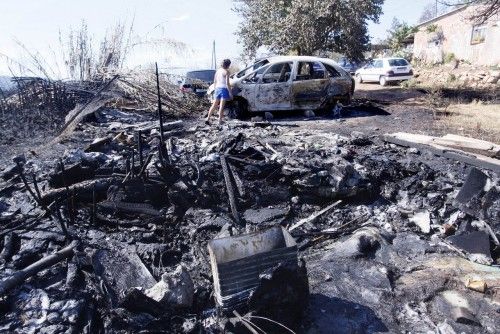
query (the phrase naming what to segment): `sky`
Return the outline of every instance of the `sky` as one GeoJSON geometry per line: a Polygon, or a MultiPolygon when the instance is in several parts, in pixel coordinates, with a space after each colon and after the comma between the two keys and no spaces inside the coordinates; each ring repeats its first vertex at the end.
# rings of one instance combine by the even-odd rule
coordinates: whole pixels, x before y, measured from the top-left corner
{"type": "MultiPolygon", "coordinates": [[[[127,63],[129,67],[145,65],[158,61],[162,68],[209,68],[211,63],[212,44],[215,39],[217,59],[228,58],[236,59],[241,54],[241,47],[235,34],[240,20],[233,10],[233,0],[36,0],[0,0],[0,75],[8,75],[10,71],[7,67],[6,55],[10,61],[11,69],[16,70],[15,60],[24,65],[33,63],[28,54],[21,45],[25,46],[31,54],[39,53],[46,62],[52,64],[51,69],[54,75],[64,76],[63,58],[60,54],[60,35],[65,41],[70,30],[77,30],[84,19],[95,41],[101,40],[107,32],[118,23],[124,23],[127,27],[133,22],[133,38],[175,41],[183,44],[176,43],[176,49],[163,44],[154,49],[139,46],[135,47],[127,63]]],[[[394,17],[412,24],[416,23],[424,6],[434,0],[386,0],[383,8],[384,12],[379,24],[369,23],[370,36],[375,39],[383,39],[394,17]]]]}

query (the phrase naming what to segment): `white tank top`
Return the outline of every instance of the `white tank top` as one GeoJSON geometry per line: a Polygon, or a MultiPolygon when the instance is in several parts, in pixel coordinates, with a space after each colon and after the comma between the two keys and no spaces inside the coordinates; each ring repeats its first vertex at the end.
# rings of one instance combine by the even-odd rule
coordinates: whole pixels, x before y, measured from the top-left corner
{"type": "Polygon", "coordinates": [[[215,88],[228,88],[227,85],[226,81],[227,75],[227,71],[223,69],[218,69],[215,74],[216,82],[215,88]]]}

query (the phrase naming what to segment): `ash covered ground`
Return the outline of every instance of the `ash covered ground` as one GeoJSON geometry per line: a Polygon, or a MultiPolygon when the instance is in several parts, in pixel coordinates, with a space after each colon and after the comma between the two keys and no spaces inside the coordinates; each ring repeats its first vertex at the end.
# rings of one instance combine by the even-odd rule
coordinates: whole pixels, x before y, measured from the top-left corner
{"type": "Polygon", "coordinates": [[[253,300],[254,315],[273,319],[298,333],[498,333],[500,326],[500,286],[499,249],[495,242],[500,230],[500,203],[498,175],[434,155],[430,151],[401,147],[385,142],[372,132],[351,131],[345,122],[327,118],[298,122],[286,119],[269,122],[230,121],[219,127],[190,118],[165,121],[165,146],[161,150],[157,116],[153,113],[125,111],[104,107],[82,119],[71,134],[45,142],[12,159],[2,153],[0,192],[1,251],[0,256],[0,331],[26,333],[118,333],[141,332],[198,333],[249,332],[243,322],[250,321],[271,333],[288,332],[282,327],[242,314],[246,321],[217,312],[207,242],[218,237],[258,231],[274,226],[289,228],[305,218],[307,222],[289,231],[297,243],[299,261],[305,264],[308,291],[301,290],[294,277],[276,273],[274,282],[282,287],[262,288],[253,300]],[[56,253],[57,260],[30,275],[23,276],[27,271],[56,253]],[[235,206],[232,210],[226,174],[230,177],[235,206]],[[312,220],[307,218],[330,205],[330,209],[312,220]],[[465,186],[472,182],[484,182],[481,188],[465,186]],[[335,123],[336,132],[325,123],[335,123]],[[13,278],[23,277],[10,285],[13,278]]]}

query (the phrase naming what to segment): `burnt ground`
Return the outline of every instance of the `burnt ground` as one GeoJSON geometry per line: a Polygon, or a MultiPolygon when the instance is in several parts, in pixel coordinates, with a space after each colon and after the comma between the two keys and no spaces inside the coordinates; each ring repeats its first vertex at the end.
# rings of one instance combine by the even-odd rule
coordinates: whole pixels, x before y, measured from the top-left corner
{"type": "MultiPolygon", "coordinates": [[[[344,108],[339,114],[327,113],[319,113],[314,118],[305,117],[302,112],[273,112],[273,122],[277,124],[281,122],[290,123],[312,130],[324,130],[346,135],[350,135],[352,131],[359,131],[369,135],[376,135],[395,132],[406,132],[433,135],[441,135],[454,131],[438,125],[436,121],[436,114],[429,106],[429,100],[435,99],[429,92],[422,89],[403,89],[398,86],[381,87],[377,84],[363,83],[356,86],[353,105],[344,108]]],[[[71,145],[71,140],[60,146],[48,141],[53,139],[64,122],[64,115],[59,112],[44,113],[37,110],[19,111],[19,116],[5,119],[0,126],[2,135],[0,141],[0,163],[7,163],[13,155],[23,152],[39,154],[43,152],[47,154],[57,156],[71,145]]],[[[451,101],[458,101],[470,102],[474,100],[498,101],[498,92],[487,92],[471,90],[467,91],[449,89],[443,91],[441,98],[451,101]]]]}
{"type": "Polygon", "coordinates": [[[441,88],[438,93],[430,89],[419,89],[415,88],[405,89],[398,86],[381,87],[377,84],[371,83],[357,84],[353,104],[343,109],[340,114],[318,114],[316,118],[311,119],[304,117],[301,112],[283,113],[274,112],[274,122],[290,122],[312,129],[318,129],[335,131],[336,133],[349,135],[353,131],[359,131],[369,135],[379,135],[384,133],[405,132],[439,136],[448,133],[458,133],[461,129],[448,128],[439,122],[441,116],[435,107],[440,107],[452,103],[470,103],[474,101],[480,101],[498,103],[499,97],[498,90],[469,90],[461,88],[453,89],[441,88]]]}
{"type": "MultiPolygon", "coordinates": [[[[484,169],[487,184],[465,204],[455,201],[472,167],[433,155],[425,150],[407,149],[383,142],[375,135],[399,131],[438,134],[433,125],[433,113],[422,104],[423,92],[364,85],[357,92],[355,105],[343,109],[341,116],[325,115],[308,120],[297,114],[276,115],[272,122],[230,121],[221,127],[204,125],[199,119],[188,119],[167,131],[168,160],[162,162],[156,149],[159,142],[156,115],[104,109],[85,119],[68,138],[54,140],[52,130],[23,142],[13,135],[11,143],[3,144],[0,166],[1,278],[5,278],[67,245],[71,239],[79,242],[74,255],[25,280],[0,297],[0,331],[45,333],[74,332],[153,332],[218,333],[226,330],[245,333],[245,329],[228,325],[225,318],[216,316],[206,242],[231,230],[236,234],[278,225],[287,227],[340,199],[342,203],[319,218],[292,231],[306,265],[310,296],[297,304],[305,309],[304,318],[293,327],[297,333],[462,333],[497,333],[499,329],[499,251],[483,222],[487,221],[497,236],[500,230],[500,203],[498,175],[484,169]],[[159,304],[142,294],[165,274],[173,272],[181,264],[194,282],[190,305],[159,304]],[[247,228],[241,228],[232,216],[219,156],[226,155],[235,183],[238,212],[247,228]],[[49,214],[27,192],[11,157],[22,150],[26,154],[18,160],[32,187],[32,176],[36,174],[43,204],[58,207],[49,214]],[[144,157],[152,156],[142,173],[138,166],[137,129],[142,127],[144,157]],[[67,225],[68,235],[61,230],[60,221],[67,225]],[[66,167],[62,172],[59,158],[66,167]]],[[[268,312],[284,306],[267,301],[268,312]]],[[[268,333],[278,332],[275,326],[266,328],[268,333]]],[[[274,319],[286,323],[286,317],[274,319]]]]}

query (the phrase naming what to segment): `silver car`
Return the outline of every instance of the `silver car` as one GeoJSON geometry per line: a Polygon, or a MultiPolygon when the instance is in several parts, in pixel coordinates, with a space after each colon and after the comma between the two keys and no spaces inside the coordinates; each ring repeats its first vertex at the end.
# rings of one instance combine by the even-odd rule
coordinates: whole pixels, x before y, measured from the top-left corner
{"type": "MultiPolygon", "coordinates": [[[[345,104],[350,103],[354,90],[354,81],[350,75],[331,59],[305,56],[278,56],[260,60],[239,72],[231,76],[230,81],[234,98],[229,107],[231,111],[230,116],[238,118],[252,112],[291,110],[314,110],[332,107],[339,101],[345,104]]],[[[212,85],[208,93],[213,91],[212,85]]]]}
{"type": "Polygon", "coordinates": [[[397,82],[407,80],[413,78],[413,71],[411,66],[408,61],[403,58],[379,58],[371,61],[361,68],[356,71],[355,78],[358,83],[369,82],[379,82],[380,86],[385,86],[390,82],[397,82]]]}

